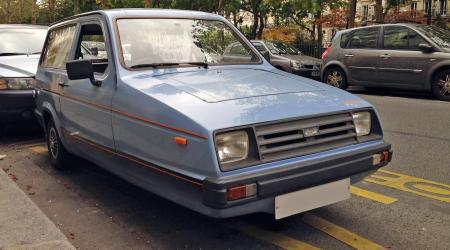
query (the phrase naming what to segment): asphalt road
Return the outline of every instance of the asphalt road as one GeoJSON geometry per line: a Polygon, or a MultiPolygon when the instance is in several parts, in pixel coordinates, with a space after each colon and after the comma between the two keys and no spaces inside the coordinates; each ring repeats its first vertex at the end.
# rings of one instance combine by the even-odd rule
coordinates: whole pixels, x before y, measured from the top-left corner
{"type": "Polygon", "coordinates": [[[6,131],[6,136],[0,139],[0,154],[7,154],[6,158],[0,162],[1,167],[57,225],[76,247],[82,249],[280,249],[316,248],[329,249],[376,249],[381,247],[391,249],[450,249],[450,103],[433,100],[430,96],[413,93],[398,93],[387,90],[366,91],[352,90],[376,106],[384,124],[386,140],[392,143],[395,152],[393,162],[382,171],[358,184],[351,199],[303,214],[290,217],[281,222],[275,222],[268,215],[255,215],[225,220],[210,219],[144,191],[83,160],[76,160],[70,170],[62,172],[51,169],[46,158],[46,149],[37,132],[15,127],[6,131]]]}

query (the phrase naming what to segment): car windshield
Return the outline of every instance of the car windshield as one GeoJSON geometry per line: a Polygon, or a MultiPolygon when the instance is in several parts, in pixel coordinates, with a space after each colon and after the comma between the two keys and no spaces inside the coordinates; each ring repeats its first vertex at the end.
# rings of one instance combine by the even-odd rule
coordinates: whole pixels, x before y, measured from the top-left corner
{"type": "Polygon", "coordinates": [[[261,59],[250,48],[230,27],[221,21],[205,20],[183,19],[150,19],[119,19],[117,23],[122,52],[123,60],[126,67],[130,68],[166,66],[187,64],[185,65],[205,65],[240,64],[259,63],[261,59]]]}
{"type": "Polygon", "coordinates": [[[450,47],[450,31],[445,30],[437,27],[435,26],[421,25],[416,28],[423,33],[440,47],[449,49],[450,47]]]}
{"type": "Polygon", "coordinates": [[[269,41],[265,43],[267,44],[267,45],[273,54],[279,54],[298,55],[302,53],[299,50],[292,46],[288,44],[282,42],[276,41],[269,41]]]}
{"type": "Polygon", "coordinates": [[[12,55],[29,54],[37,54],[41,52],[46,35],[47,31],[46,29],[30,28],[9,28],[7,29],[0,29],[0,56],[12,55]]]}

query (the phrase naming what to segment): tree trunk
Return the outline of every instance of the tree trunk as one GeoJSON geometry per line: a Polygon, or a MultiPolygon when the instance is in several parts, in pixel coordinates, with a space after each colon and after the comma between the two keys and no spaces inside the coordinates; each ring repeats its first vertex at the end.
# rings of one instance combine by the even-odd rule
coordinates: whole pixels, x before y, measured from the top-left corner
{"type": "Polygon", "coordinates": [[[317,40],[319,44],[322,44],[323,40],[323,31],[322,27],[323,27],[321,19],[322,14],[319,10],[319,13],[318,11],[315,17],[316,20],[318,20],[317,23],[317,31],[318,37],[317,35],[317,40]]]}
{"type": "Polygon", "coordinates": [[[220,15],[224,16],[224,12],[225,0],[219,0],[218,8],[217,13],[220,15]]]}
{"type": "Polygon", "coordinates": [[[73,0],[73,11],[74,15],[79,14],[80,12],[80,0],[73,0]]]}
{"type": "Polygon", "coordinates": [[[152,0],[144,0],[144,8],[152,8],[153,7],[152,2],[152,0]]]}
{"type": "Polygon", "coordinates": [[[384,22],[383,13],[383,0],[376,0],[375,9],[376,24],[377,23],[382,23],[384,22]]]}
{"type": "Polygon", "coordinates": [[[101,0],[100,5],[101,3],[101,7],[102,9],[106,9],[110,8],[110,5],[109,0],[101,0]]]}
{"type": "Polygon", "coordinates": [[[259,18],[259,27],[257,37],[258,39],[262,39],[263,33],[263,31],[265,27],[265,17],[264,13],[260,13],[259,18]]]}
{"type": "Polygon", "coordinates": [[[255,39],[257,34],[258,25],[259,21],[259,6],[261,2],[261,0],[253,0],[252,3],[253,21],[253,25],[251,33],[251,39],[255,39]]]}
{"type": "Polygon", "coordinates": [[[49,19],[50,23],[51,23],[55,22],[56,12],[56,0],[49,0],[49,19]]]}
{"type": "Polygon", "coordinates": [[[36,1],[38,0],[32,0],[32,13],[31,20],[32,24],[36,24],[37,22],[38,11],[38,7],[36,1]]]}
{"type": "Polygon", "coordinates": [[[349,10],[347,24],[347,28],[351,28],[355,27],[356,10],[357,0],[350,0],[349,3],[349,10]]]}

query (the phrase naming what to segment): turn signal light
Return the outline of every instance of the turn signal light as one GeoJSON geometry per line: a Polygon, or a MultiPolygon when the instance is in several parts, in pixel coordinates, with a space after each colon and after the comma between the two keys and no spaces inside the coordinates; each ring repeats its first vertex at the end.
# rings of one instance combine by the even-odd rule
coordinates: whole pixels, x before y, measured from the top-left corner
{"type": "Polygon", "coordinates": [[[234,187],[227,190],[227,200],[229,201],[233,201],[249,197],[254,196],[256,195],[257,191],[257,187],[256,183],[252,183],[254,184],[250,184],[239,186],[234,187]]]}

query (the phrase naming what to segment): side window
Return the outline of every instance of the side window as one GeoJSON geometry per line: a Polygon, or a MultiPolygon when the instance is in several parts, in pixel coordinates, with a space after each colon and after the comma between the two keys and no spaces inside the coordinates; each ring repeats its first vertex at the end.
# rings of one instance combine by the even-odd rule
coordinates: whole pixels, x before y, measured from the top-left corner
{"type": "Polygon", "coordinates": [[[399,26],[395,26],[393,27],[385,27],[384,30],[383,44],[383,48],[388,49],[397,50],[401,50],[408,49],[408,30],[410,30],[406,27],[399,26]]]}
{"type": "Polygon", "coordinates": [[[346,33],[345,33],[341,35],[340,46],[342,48],[346,48],[349,40],[350,35],[349,35],[350,33],[348,32],[346,33]]]}
{"type": "Polygon", "coordinates": [[[86,24],[81,27],[80,37],[79,37],[77,46],[77,50],[75,58],[77,60],[87,59],[92,61],[94,70],[94,72],[99,73],[104,73],[108,65],[108,58],[105,45],[105,38],[101,26],[98,24],[86,24]]]}
{"type": "Polygon", "coordinates": [[[248,55],[247,51],[245,49],[242,44],[234,44],[230,51],[231,56],[232,55],[241,55],[243,56],[248,55]]]}
{"type": "Polygon", "coordinates": [[[55,30],[54,30],[49,33],[48,40],[42,55],[43,58],[40,66],[47,67],[64,69],[65,65],[69,58],[75,34],[76,26],[69,26],[55,30]]]}
{"type": "Polygon", "coordinates": [[[429,44],[423,37],[413,30],[411,29],[410,28],[408,34],[409,40],[409,49],[414,50],[419,50],[419,44],[429,44]]]}
{"type": "Polygon", "coordinates": [[[366,28],[364,29],[360,29],[353,32],[352,36],[349,40],[349,44],[348,47],[354,49],[372,49],[377,48],[378,35],[379,29],[377,28],[366,28]]]}
{"type": "Polygon", "coordinates": [[[267,51],[263,44],[262,44],[258,42],[254,42],[253,44],[258,51],[262,53],[266,52],[267,51]]]}

